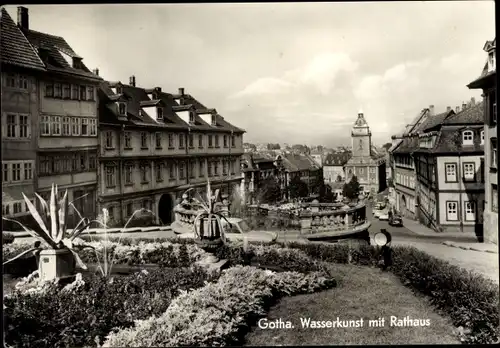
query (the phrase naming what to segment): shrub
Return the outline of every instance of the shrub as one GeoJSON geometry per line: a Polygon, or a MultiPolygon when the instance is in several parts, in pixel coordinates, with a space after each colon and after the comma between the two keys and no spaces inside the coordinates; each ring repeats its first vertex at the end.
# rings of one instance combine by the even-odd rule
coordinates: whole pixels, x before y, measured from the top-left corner
{"type": "Polygon", "coordinates": [[[173,300],[166,312],[159,317],[137,322],[135,327],[110,333],[104,346],[134,347],[139,346],[217,346],[232,345],[240,342],[249,324],[258,317],[265,314],[265,310],[270,303],[279,296],[313,292],[318,290],[335,286],[335,281],[314,273],[306,275],[294,272],[277,273],[269,271],[265,271],[252,267],[245,267],[237,266],[224,271],[217,283],[210,283],[202,288],[189,292],[183,292],[180,296],[173,300]]]}
{"type": "Polygon", "coordinates": [[[3,244],[10,244],[14,242],[15,236],[11,233],[2,233],[2,240],[3,244]]]}
{"type": "Polygon", "coordinates": [[[162,314],[168,307],[171,301],[180,291],[203,286],[207,280],[211,280],[201,268],[191,269],[166,269],[149,272],[142,272],[123,277],[114,277],[112,282],[108,279],[95,275],[88,276],[83,287],[71,292],[63,292],[53,287],[47,293],[31,295],[16,292],[4,299],[5,331],[5,343],[18,347],[69,347],[96,346],[95,337],[103,338],[115,327],[123,328],[132,326],[135,319],[144,319],[162,314]]]}

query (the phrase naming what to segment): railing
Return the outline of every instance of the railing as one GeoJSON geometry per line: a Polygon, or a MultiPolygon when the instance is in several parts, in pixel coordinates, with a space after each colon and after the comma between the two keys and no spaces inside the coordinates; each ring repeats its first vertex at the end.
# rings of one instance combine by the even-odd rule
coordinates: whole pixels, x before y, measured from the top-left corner
{"type": "MultiPolygon", "coordinates": [[[[175,220],[172,226],[172,230],[179,232],[183,232],[190,231],[194,232],[194,223],[196,216],[204,210],[196,210],[191,208],[189,204],[182,204],[182,203],[174,207],[173,212],[174,212],[175,220]]],[[[229,204],[225,203],[219,203],[220,205],[217,211],[223,215],[228,216],[229,204]]]]}

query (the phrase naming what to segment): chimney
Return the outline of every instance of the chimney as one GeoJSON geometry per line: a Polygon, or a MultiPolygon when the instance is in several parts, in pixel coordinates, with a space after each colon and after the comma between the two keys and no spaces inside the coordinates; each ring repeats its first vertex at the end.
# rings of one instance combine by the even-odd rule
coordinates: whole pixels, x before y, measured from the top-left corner
{"type": "Polygon", "coordinates": [[[130,75],[129,81],[129,85],[134,87],[136,86],[136,82],[135,77],[133,74],[131,77],[130,75]]]}
{"type": "Polygon", "coordinates": [[[458,106],[456,106],[455,113],[459,113],[460,111],[460,107],[458,106]]]}
{"type": "Polygon", "coordinates": [[[474,106],[475,104],[475,99],[473,96],[471,99],[471,105],[474,106]]]}
{"type": "Polygon", "coordinates": [[[447,112],[450,112],[451,110],[451,106],[447,106],[447,112]]]}
{"type": "Polygon", "coordinates": [[[99,76],[99,69],[97,68],[93,70],[93,73],[98,76],[99,76]]]}
{"type": "Polygon", "coordinates": [[[465,104],[467,103],[463,103],[462,106],[462,110],[465,110],[467,105],[465,104]]]}
{"type": "Polygon", "coordinates": [[[434,114],[434,105],[430,105],[429,108],[429,112],[430,116],[433,116],[434,114]]]}
{"type": "Polygon", "coordinates": [[[18,9],[18,26],[22,28],[23,29],[29,30],[29,18],[28,9],[25,7],[19,6],[18,9]]]}
{"type": "Polygon", "coordinates": [[[182,96],[184,95],[184,88],[179,88],[178,90],[178,94],[182,96]]]}
{"type": "Polygon", "coordinates": [[[160,87],[155,87],[155,91],[159,93],[163,92],[162,91],[162,88],[160,87]]]}

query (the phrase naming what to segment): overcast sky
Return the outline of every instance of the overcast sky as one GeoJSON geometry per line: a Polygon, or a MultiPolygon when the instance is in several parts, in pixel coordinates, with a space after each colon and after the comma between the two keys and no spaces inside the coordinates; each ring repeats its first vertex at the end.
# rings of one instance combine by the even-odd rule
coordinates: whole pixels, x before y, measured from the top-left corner
{"type": "MultiPolygon", "coordinates": [[[[466,85],[480,74],[487,57],[482,49],[485,41],[495,38],[494,1],[432,2],[320,3],[188,4],[132,5],[29,5],[30,29],[64,37],[90,69],[98,67],[103,78],[128,83],[130,75],[135,75],[137,84],[146,88],[158,86],[174,94],[180,86],[209,107],[213,107],[230,122],[247,130],[245,142],[283,142],[333,146],[350,143],[350,130],[361,108],[364,112],[376,144],[390,142],[390,135],[399,131],[423,108],[433,103],[438,112],[474,97],[479,101],[481,92],[467,89],[466,85]]],[[[16,6],[7,6],[9,12],[16,21],[16,6]]]]}

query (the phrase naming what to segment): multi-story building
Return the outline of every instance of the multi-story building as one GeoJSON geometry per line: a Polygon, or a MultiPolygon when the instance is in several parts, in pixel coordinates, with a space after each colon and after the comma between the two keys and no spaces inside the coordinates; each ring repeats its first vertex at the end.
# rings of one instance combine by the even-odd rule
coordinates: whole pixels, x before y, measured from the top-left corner
{"type": "Polygon", "coordinates": [[[279,156],[283,163],[283,167],[286,177],[283,189],[290,186],[289,185],[292,179],[297,178],[306,183],[308,187],[309,194],[313,193],[319,182],[323,182],[323,174],[322,169],[311,156],[291,153],[284,153],[279,156]]]}
{"type": "Polygon", "coordinates": [[[484,161],[485,171],[484,176],[485,182],[484,187],[485,191],[484,220],[484,237],[485,241],[498,244],[498,174],[497,137],[497,100],[496,95],[497,91],[496,84],[496,38],[492,41],[487,41],[482,49],[487,53],[487,61],[480,77],[467,86],[471,89],[482,89],[484,100],[484,120],[484,161]]]}
{"type": "Polygon", "coordinates": [[[371,140],[371,132],[362,112],[360,111],[352,129],[351,135],[352,141],[352,156],[346,164],[346,180],[350,181],[353,176],[357,177],[362,192],[375,194],[386,189],[386,183],[385,158],[375,155],[371,140]]]}
{"type": "Polygon", "coordinates": [[[450,108],[444,113],[435,114],[433,104],[427,109],[423,109],[420,115],[404,134],[397,146],[393,146],[391,154],[393,158],[394,170],[393,183],[396,195],[395,199],[396,209],[404,216],[414,220],[418,220],[417,180],[413,152],[419,148],[418,132],[422,130],[422,127],[429,129],[439,124],[449,115],[454,112],[450,108]]]}
{"type": "Polygon", "coordinates": [[[351,157],[351,153],[347,151],[343,152],[331,153],[326,155],[323,166],[324,183],[344,182],[346,177],[345,172],[345,166],[351,157]]]}
{"type": "Polygon", "coordinates": [[[245,203],[253,203],[254,193],[259,191],[261,187],[262,181],[270,177],[278,179],[277,175],[278,171],[275,162],[275,157],[263,155],[259,153],[245,153],[242,157],[241,162],[242,174],[241,191],[244,195],[245,199],[245,203]]]}
{"type": "Polygon", "coordinates": [[[320,167],[322,167],[324,163],[323,158],[324,160],[324,155],[322,150],[314,149],[316,150],[311,150],[310,155],[316,162],[320,167]]]}
{"type": "Polygon", "coordinates": [[[475,232],[477,236],[482,236],[482,212],[484,208],[484,158],[483,103],[476,104],[473,98],[470,104],[463,104],[461,112],[456,113],[452,111],[442,119],[430,118],[419,127],[418,146],[413,152],[418,183],[416,193],[418,208],[418,218],[422,223],[439,231],[452,231],[475,232]]]}
{"type": "Polygon", "coordinates": [[[200,193],[204,192],[208,177],[213,189],[220,188],[223,194],[229,194],[241,182],[240,159],[243,154],[243,130],[232,125],[214,110],[207,108],[179,87],[179,94],[164,93],[160,87],[148,89],[137,87],[135,77],[131,76],[129,85],[118,82],[103,82],[99,91],[100,102],[99,113],[101,140],[99,158],[99,208],[106,207],[110,216],[116,223],[123,224],[137,209],[144,208],[151,210],[155,215],[158,223],[168,224],[172,222],[172,209],[185,190],[193,188],[200,193]]]}
{"type": "MultiPolygon", "coordinates": [[[[97,173],[97,144],[98,146],[96,88],[102,79],[98,77],[97,71],[91,72],[63,38],[30,30],[28,10],[23,7],[18,7],[18,22],[16,27],[6,11],[2,9],[2,62],[7,66],[20,66],[25,72],[4,70],[5,89],[2,118],[6,123],[5,146],[3,150],[3,169],[12,174],[6,178],[9,185],[21,177],[26,185],[7,190],[15,196],[13,211],[19,211],[20,203],[20,192],[25,190],[30,197],[35,190],[43,197],[48,198],[52,184],[57,184],[61,195],[67,190],[69,201],[73,201],[76,209],[84,216],[95,216],[97,173]],[[15,157],[18,162],[11,162],[15,157]]],[[[69,225],[76,223],[79,215],[71,208],[69,225]]]]}

